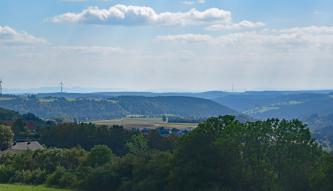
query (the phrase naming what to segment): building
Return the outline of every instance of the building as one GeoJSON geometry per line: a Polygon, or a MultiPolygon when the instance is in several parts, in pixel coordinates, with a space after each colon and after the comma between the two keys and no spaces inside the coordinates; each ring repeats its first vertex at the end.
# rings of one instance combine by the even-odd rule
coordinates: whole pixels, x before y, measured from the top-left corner
{"type": "Polygon", "coordinates": [[[46,149],[37,141],[30,141],[26,142],[18,142],[14,143],[11,147],[4,151],[2,152],[5,153],[15,153],[22,152],[28,150],[34,151],[37,150],[46,149]]]}

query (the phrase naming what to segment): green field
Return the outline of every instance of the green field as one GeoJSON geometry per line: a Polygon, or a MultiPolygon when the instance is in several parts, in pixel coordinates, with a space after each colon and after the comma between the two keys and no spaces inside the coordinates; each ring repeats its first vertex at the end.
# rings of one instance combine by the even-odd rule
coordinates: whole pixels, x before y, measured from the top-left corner
{"type": "Polygon", "coordinates": [[[189,128],[193,128],[197,127],[198,124],[194,123],[171,123],[163,122],[161,118],[122,118],[124,119],[105,120],[95,121],[91,122],[97,125],[105,125],[109,126],[116,125],[120,125],[126,128],[152,128],[152,129],[160,127],[173,128],[180,129],[189,128]]]}
{"type": "Polygon", "coordinates": [[[22,185],[6,184],[0,184],[0,190],[3,191],[71,191],[67,189],[60,189],[50,188],[43,186],[34,186],[22,185]]]}

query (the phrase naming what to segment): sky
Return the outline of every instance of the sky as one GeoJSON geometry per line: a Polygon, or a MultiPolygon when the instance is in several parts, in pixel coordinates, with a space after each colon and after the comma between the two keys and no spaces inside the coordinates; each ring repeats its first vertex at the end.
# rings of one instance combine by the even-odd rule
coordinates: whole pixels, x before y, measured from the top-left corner
{"type": "Polygon", "coordinates": [[[82,89],[120,91],[200,91],[217,90],[230,91],[233,86],[234,91],[259,90],[294,90],[333,89],[333,0],[172,0],[36,0],[0,0],[0,75],[5,89],[23,89],[59,86],[59,82],[63,82],[68,90],[82,89]]]}

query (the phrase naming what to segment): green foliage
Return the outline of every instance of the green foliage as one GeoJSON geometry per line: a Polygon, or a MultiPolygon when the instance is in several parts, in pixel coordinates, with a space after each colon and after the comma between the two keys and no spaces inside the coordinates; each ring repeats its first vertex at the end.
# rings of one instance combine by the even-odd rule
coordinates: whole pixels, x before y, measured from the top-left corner
{"type": "Polygon", "coordinates": [[[60,166],[51,174],[48,177],[46,181],[46,184],[49,186],[53,186],[63,188],[68,188],[72,187],[77,184],[78,181],[76,176],[72,173],[68,171],[64,168],[60,166]]]}
{"type": "Polygon", "coordinates": [[[110,165],[104,165],[106,166],[99,167],[93,170],[92,171],[88,176],[86,176],[84,180],[81,184],[82,189],[92,191],[103,191],[116,190],[120,184],[121,182],[120,178],[110,167],[110,165]]]}
{"type": "Polygon", "coordinates": [[[209,100],[191,97],[173,96],[150,97],[136,96],[125,96],[105,98],[105,97],[96,99],[92,98],[87,98],[68,99],[61,97],[45,97],[41,98],[35,97],[17,96],[13,96],[13,99],[0,101],[0,107],[11,109],[23,113],[33,113],[43,118],[47,118],[51,119],[58,118],[77,119],[80,121],[85,121],[109,119],[121,118],[131,114],[135,115],[158,116],[158,117],[165,114],[172,114],[185,117],[205,117],[224,114],[234,114],[238,113],[233,110],[209,100]]]}
{"type": "Polygon", "coordinates": [[[112,152],[107,146],[103,145],[96,145],[91,149],[89,154],[88,155],[87,160],[87,164],[93,167],[95,167],[103,165],[109,162],[111,162],[112,156],[112,152]]]}
{"type": "Polygon", "coordinates": [[[11,168],[13,167],[2,165],[0,165],[0,183],[7,183],[9,182],[11,177],[13,177],[15,173],[15,169],[11,168]]]}
{"type": "Polygon", "coordinates": [[[143,134],[138,134],[136,135],[132,135],[131,139],[129,141],[126,145],[128,148],[130,153],[135,154],[139,154],[144,152],[147,151],[148,147],[148,142],[146,138],[145,138],[143,134]]]}
{"type": "Polygon", "coordinates": [[[264,121],[251,122],[242,124],[229,115],[224,117],[212,118],[203,123],[196,129],[187,136],[184,137],[174,156],[173,170],[170,176],[171,186],[173,190],[277,190],[311,190],[313,184],[312,179],[313,174],[320,174],[322,164],[322,157],[324,153],[317,143],[312,139],[309,130],[300,121],[296,120],[288,121],[275,119],[264,121]]]}
{"type": "Polygon", "coordinates": [[[35,169],[33,170],[20,170],[15,171],[15,173],[9,180],[9,182],[16,183],[32,184],[37,185],[42,184],[45,182],[47,174],[46,175],[46,171],[39,169],[35,169]]]}
{"type": "Polygon", "coordinates": [[[61,124],[57,126],[41,129],[41,143],[52,147],[56,147],[69,148],[79,146],[83,148],[88,150],[98,144],[107,145],[115,154],[120,155],[127,153],[127,149],[125,145],[128,140],[133,134],[133,132],[126,130],[122,126],[104,127],[105,126],[99,127],[92,124],[73,124],[69,123],[67,124],[61,124]]]}
{"type": "Polygon", "coordinates": [[[10,127],[6,126],[0,124],[0,151],[4,150],[10,147],[13,143],[13,135],[12,131],[10,127]]]}
{"type": "MultiPolygon", "coordinates": [[[[292,121],[273,119],[253,122],[241,123],[231,116],[224,116],[211,118],[200,124],[198,128],[178,139],[160,137],[153,131],[145,135],[138,132],[132,134],[123,140],[129,152],[122,155],[113,155],[113,150],[106,145],[94,145],[88,152],[78,147],[70,149],[50,149],[11,154],[0,154],[0,182],[6,183],[10,182],[30,184],[38,184],[45,183],[51,187],[72,188],[87,191],[125,191],[129,190],[138,191],[154,190],[195,191],[233,190],[264,191],[268,190],[277,191],[330,191],[333,187],[333,156],[324,150],[311,136],[309,129],[301,122],[297,120],[292,121]]],[[[63,135],[79,133],[76,129],[94,127],[87,125],[76,125],[68,131],[62,131],[63,135]]],[[[104,129],[95,128],[91,136],[103,135],[96,132],[108,132],[104,129]]]]}
{"type": "MultiPolygon", "coordinates": [[[[33,114],[29,113],[21,115],[18,113],[13,111],[0,108],[0,124],[4,124],[10,126],[11,126],[12,130],[14,134],[14,140],[16,141],[25,140],[29,140],[33,139],[34,140],[39,138],[39,129],[55,125],[52,122],[48,121],[44,121],[39,118],[33,114]]],[[[11,100],[13,99],[9,99],[7,100],[11,100]]]]}
{"type": "Polygon", "coordinates": [[[1,108],[0,109],[0,123],[5,123],[3,122],[14,120],[20,117],[19,115],[20,114],[14,111],[9,110],[1,108]]]}
{"type": "Polygon", "coordinates": [[[177,144],[180,138],[179,137],[175,135],[171,135],[166,137],[162,137],[156,129],[152,130],[150,130],[148,134],[147,133],[146,138],[148,141],[148,145],[150,149],[156,149],[164,151],[174,149],[177,144]]]}

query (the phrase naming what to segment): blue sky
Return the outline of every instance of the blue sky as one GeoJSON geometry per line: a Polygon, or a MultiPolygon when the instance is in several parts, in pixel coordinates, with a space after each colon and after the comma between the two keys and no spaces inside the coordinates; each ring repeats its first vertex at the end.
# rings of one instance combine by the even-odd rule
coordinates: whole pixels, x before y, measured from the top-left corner
{"type": "Polygon", "coordinates": [[[146,0],[126,1],[104,0],[33,0],[29,1],[15,0],[1,0],[0,5],[0,75],[6,88],[31,88],[55,86],[62,80],[69,87],[96,88],[112,90],[123,90],[184,91],[229,90],[233,83],[238,91],[272,89],[333,89],[333,80],[329,71],[333,71],[333,2],[329,0],[204,0],[146,0]]]}

